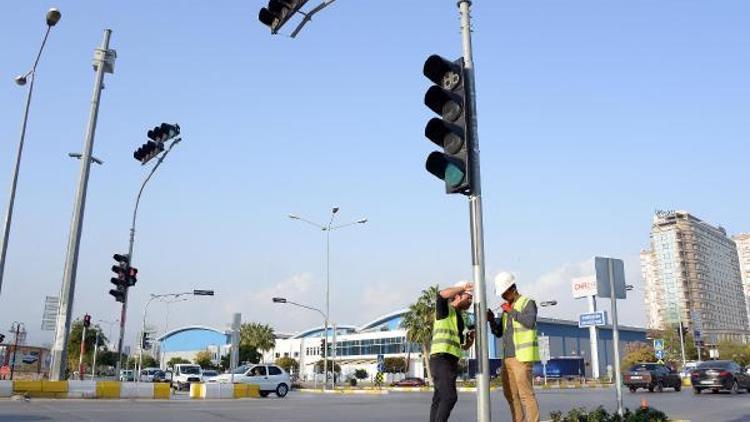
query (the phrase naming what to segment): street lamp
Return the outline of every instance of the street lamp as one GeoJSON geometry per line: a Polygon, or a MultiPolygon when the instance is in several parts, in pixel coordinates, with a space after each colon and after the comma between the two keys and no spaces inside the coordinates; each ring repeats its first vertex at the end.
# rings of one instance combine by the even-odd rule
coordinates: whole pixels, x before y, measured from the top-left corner
{"type": "MultiPolygon", "coordinates": [[[[302,221],[319,229],[326,233],[326,298],[324,334],[327,344],[328,334],[328,328],[330,317],[330,232],[357,224],[364,224],[368,222],[368,218],[363,218],[349,223],[333,226],[334,217],[340,209],[338,206],[331,209],[331,216],[327,225],[316,223],[291,213],[287,215],[292,219],[302,221]]],[[[327,348],[324,351],[324,371],[326,379],[326,385],[328,381],[327,348]]],[[[333,349],[333,357],[335,361],[336,346],[334,342],[333,349]]]]}
{"type": "MultiPolygon", "coordinates": [[[[327,386],[327,315],[321,310],[317,308],[310,306],[294,302],[282,297],[275,297],[271,299],[273,303],[283,304],[287,304],[310,310],[316,311],[324,318],[325,330],[326,347],[324,349],[324,369],[326,380],[324,383],[323,388],[325,390],[327,386]]],[[[302,371],[302,354],[300,354],[300,371],[302,371]]],[[[317,382],[317,375],[314,375],[315,385],[317,382]]],[[[302,344],[300,347],[300,352],[302,352],[302,344]]],[[[335,374],[335,361],[333,371],[335,374]]],[[[304,342],[303,338],[300,342],[304,342]]],[[[335,343],[334,345],[334,351],[335,349],[335,343]]],[[[315,367],[314,372],[315,374],[315,367]]]]}
{"type": "Polygon", "coordinates": [[[46,16],[47,28],[36,58],[31,69],[27,73],[15,77],[14,80],[18,86],[25,86],[29,78],[31,78],[28,89],[18,146],[6,213],[3,226],[3,236],[0,245],[0,293],[2,288],[5,263],[11,223],[21,162],[32,94],[35,80],[35,72],[52,26],[55,26],[59,21],[61,17],[60,10],[53,8],[48,11],[46,16]]]}
{"type": "MultiPolygon", "coordinates": [[[[185,292],[158,294],[151,294],[149,299],[144,307],[141,337],[146,331],[146,325],[147,311],[149,306],[154,299],[164,300],[165,299],[175,299],[190,295],[195,296],[214,296],[214,290],[197,290],[185,292]]],[[[143,348],[142,339],[139,342],[139,359],[137,371],[135,377],[136,382],[139,382],[140,376],[140,372],[142,368],[143,348]]]]}

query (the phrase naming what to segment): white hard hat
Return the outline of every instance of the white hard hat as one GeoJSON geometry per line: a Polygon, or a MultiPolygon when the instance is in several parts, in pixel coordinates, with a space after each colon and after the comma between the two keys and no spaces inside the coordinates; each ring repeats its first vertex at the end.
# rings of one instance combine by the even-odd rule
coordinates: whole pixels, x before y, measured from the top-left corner
{"type": "Polygon", "coordinates": [[[512,285],[516,284],[516,278],[512,273],[508,272],[501,272],[494,278],[496,295],[500,296],[508,290],[512,285]]]}

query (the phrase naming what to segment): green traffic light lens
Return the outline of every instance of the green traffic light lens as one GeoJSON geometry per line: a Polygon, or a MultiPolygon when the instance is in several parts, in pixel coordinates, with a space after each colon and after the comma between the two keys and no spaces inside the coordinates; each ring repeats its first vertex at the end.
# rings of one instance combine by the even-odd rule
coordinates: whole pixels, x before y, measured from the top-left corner
{"type": "Polygon", "coordinates": [[[450,162],[445,169],[445,176],[444,180],[449,187],[454,188],[462,184],[465,178],[465,172],[458,166],[450,162]]]}

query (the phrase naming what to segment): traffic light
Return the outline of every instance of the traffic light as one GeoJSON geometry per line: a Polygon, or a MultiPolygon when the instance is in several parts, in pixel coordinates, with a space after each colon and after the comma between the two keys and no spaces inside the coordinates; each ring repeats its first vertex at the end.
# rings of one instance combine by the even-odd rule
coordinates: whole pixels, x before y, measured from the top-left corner
{"type": "Polygon", "coordinates": [[[272,34],[276,34],[281,27],[297,12],[306,4],[308,0],[270,0],[267,7],[262,8],[259,13],[259,21],[271,29],[272,34]]]}
{"type": "Polygon", "coordinates": [[[0,334],[0,343],[3,343],[5,338],[5,335],[4,334],[0,334]]]}
{"type": "Polygon", "coordinates": [[[325,351],[327,346],[326,341],[324,338],[320,340],[320,355],[321,357],[325,357],[326,355],[325,351]]]}
{"type": "Polygon", "coordinates": [[[473,135],[470,131],[468,112],[469,111],[465,80],[465,73],[463,58],[452,62],[437,55],[432,55],[426,60],[422,73],[435,84],[429,88],[424,97],[424,104],[439,116],[431,119],[425,127],[425,136],[434,143],[442,148],[443,152],[434,151],[428,156],[425,167],[431,173],[445,182],[447,194],[459,193],[468,195],[472,193],[472,151],[473,135]]]}
{"type": "Polygon", "coordinates": [[[142,334],[142,339],[141,344],[142,350],[149,350],[152,346],[151,339],[149,336],[150,333],[144,331],[142,334]]]}
{"type": "Polygon", "coordinates": [[[113,259],[118,263],[110,268],[117,275],[110,279],[111,283],[117,287],[109,291],[109,294],[113,296],[117,302],[124,303],[127,288],[129,287],[130,259],[128,254],[114,254],[113,259]]]}
{"type": "Polygon", "coordinates": [[[161,143],[149,141],[136,150],[133,155],[135,159],[139,161],[143,164],[145,164],[164,150],[164,145],[161,143]]]}
{"type": "Polygon", "coordinates": [[[133,267],[128,267],[125,276],[126,285],[129,287],[133,287],[137,282],[137,277],[138,269],[133,267]]]}
{"type": "Polygon", "coordinates": [[[85,328],[89,328],[91,324],[91,315],[87,314],[85,314],[83,318],[83,325],[85,328]]]}
{"type": "Polygon", "coordinates": [[[180,133],[180,126],[176,124],[161,123],[161,125],[155,127],[147,132],[147,137],[151,140],[139,147],[134,153],[134,158],[144,164],[165,150],[163,143],[179,135],[180,133]]]}

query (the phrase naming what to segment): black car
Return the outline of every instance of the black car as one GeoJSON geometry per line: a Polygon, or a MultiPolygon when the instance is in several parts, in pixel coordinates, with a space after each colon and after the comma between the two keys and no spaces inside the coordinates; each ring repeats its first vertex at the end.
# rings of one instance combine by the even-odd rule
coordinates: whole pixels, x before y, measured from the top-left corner
{"type": "Polygon", "coordinates": [[[635,393],[638,388],[646,388],[650,392],[656,391],[661,392],[666,388],[672,388],[676,391],[680,391],[682,386],[680,377],[674,370],[665,365],[657,363],[640,363],[634,365],[625,373],[624,382],[631,392],[635,393]]]}
{"type": "Polygon", "coordinates": [[[728,390],[735,395],[741,388],[750,393],[750,375],[739,365],[733,361],[725,360],[713,360],[702,363],[691,372],[691,381],[693,388],[695,394],[699,394],[704,390],[710,390],[715,393],[721,390],[728,390]]]}

